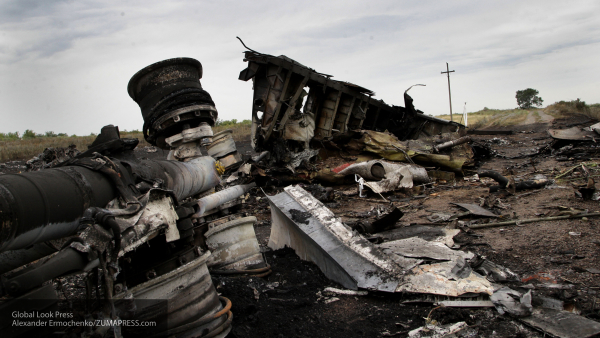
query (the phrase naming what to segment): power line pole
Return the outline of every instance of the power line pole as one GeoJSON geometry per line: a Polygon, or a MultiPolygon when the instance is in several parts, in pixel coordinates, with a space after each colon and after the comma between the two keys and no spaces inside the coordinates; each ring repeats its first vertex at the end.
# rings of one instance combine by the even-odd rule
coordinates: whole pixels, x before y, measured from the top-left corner
{"type": "Polygon", "coordinates": [[[450,71],[449,70],[449,66],[447,62],[447,71],[445,72],[441,72],[441,74],[447,74],[448,80],[449,98],[450,109],[450,113],[451,121],[453,121],[452,118],[452,105],[451,100],[450,83],[450,74],[451,72],[455,72],[454,70],[450,71]]]}

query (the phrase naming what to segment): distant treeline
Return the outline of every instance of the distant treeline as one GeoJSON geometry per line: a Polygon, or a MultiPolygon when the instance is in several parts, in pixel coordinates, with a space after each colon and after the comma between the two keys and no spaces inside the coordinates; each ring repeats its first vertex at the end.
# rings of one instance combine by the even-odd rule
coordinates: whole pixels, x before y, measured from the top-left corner
{"type": "MultiPolygon", "coordinates": [[[[22,135],[18,131],[16,132],[0,133],[0,141],[4,141],[25,140],[39,138],[62,137],[79,137],[74,134],[69,136],[68,134],[64,133],[56,133],[52,131],[47,131],[44,133],[37,133],[30,129],[26,129],[22,135]]],[[[237,119],[227,120],[222,120],[218,119],[215,124],[215,127],[226,127],[251,126],[251,120],[243,120],[239,122],[237,119]]],[[[129,131],[124,130],[120,133],[127,134],[141,134],[141,132],[137,130],[133,130],[129,131]]],[[[90,136],[95,136],[95,133],[91,133],[90,136]]]]}

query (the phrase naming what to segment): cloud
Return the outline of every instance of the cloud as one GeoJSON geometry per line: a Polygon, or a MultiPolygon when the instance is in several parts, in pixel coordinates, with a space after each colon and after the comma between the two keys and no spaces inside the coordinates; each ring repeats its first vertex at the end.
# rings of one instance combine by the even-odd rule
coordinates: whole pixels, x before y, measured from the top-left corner
{"type": "Polygon", "coordinates": [[[261,0],[247,1],[162,1],[154,0],[126,2],[113,0],[63,1],[23,1],[0,2],[0,74],[0,112],[6,117],[0,131],[29,130],[87,134],[98,131],[103,124],[114,123],[125,129],[141,128],[140,110],[124,90],[130,77],[141,68],[164,59],[181,56],[197,58],[204,66],[203,85],[215,99],[221,119],[248,119],[252,93],[251,84],[236,79],[245,64],[241,56],[244,49],[234,36],[240,36],[248,46],[261,52],[277,55],[283,54],[321,72],[334,75],[335,79],[353,82],[375,91],[378,98],[394,104],[403,105],[401,93],[414,83],[426,83],[427,87],[410,90],[417,106],[428,113],[444,113],[448,110],[447,81],[440,73],[448,62],[456,72],[451,75],[454,108],[468,102],[468,109],[513,107],[515,90],[530,87],[538,88],[546,103],[582,93],[581,98],[589,102],[600,102],[594,74],[600,70],[594,58],[600,51],[600,22],[594,18],[600,5],[593,1],[567,3],[563,1],[526,2],[438,1],[318,1],[288,2],[261,0]]]}

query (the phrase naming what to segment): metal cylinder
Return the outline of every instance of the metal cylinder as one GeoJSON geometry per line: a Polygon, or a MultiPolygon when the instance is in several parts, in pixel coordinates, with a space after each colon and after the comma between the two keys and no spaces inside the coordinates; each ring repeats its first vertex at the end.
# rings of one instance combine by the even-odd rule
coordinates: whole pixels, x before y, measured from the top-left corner
{"type": "MultiPolygon", "coordinates": [[[[149,336],[162,335],[157,330],[163,330],[163,334],[171,333],[181,327],[185,327],[185,332],[180,332],[185,336],[204,336],[208,333],[220,330],[226,334],[231,328],[231,324],[227,325],[228,313],[221,314],[225,307],[220,300],[212,281],[206,264],[211,252],[207,252],[196,259],[170,272],[138,285],[129,290],[136,302],[137,308],[134,318],[141,321],[152,321],[157,323],[156,328],[131,328],[134,334],[145,334],[149,336]]],[[[126,293],[121,293],[114,296],[117,308],[123,306],[126,293]]]]}
{"type": "MultiPolygon", "coordinates": [[[[0,229],[0,252],[21,249],[34,244],[75,234],[79,226],[79,220],[88,207],[104,207],[118,195],[110,179],[102,173],[78,166],[71,166],[15,175],[0,175],[0,221],[2,225],[0,229]]],[[[220,177],[216,167],[216,161],[211,157],[205,156],[187,162],[169,161],[146,161],[127,163],[137,176],[150,180],[159,179],[163,181],[163,188],[173,191],[176,198],[181,200],[208,190],[220,183],[220,177]]]]}
{"type": "Polygon", "coordinates": [[[425,169],[418,165],[384,161],[380,160],[372,160],[372,161],[356,163],[351,165],[339,172],[339,174],[343,175],[358,174],[367,180],[378,181],[384,178],[386,174],[399,170],[404,167],[407,167],[413,177],[413,182],[417,184],[424,183],[429,183],[430,180],[425,169]]]}
{"type": "Polygon", "coordinates": [[[234,186],[210,195],[202,198],[198,200],[198,204],[199,208],[198,212],[193,217],[201,217],[205,212],[225,203],[241,196],[252,188],[256,186],[256,183],[250,183],[252,184],[234,186]]]}
{"type": "Polygon", "coordinates": [[[208,259],[207,264],[211,269],[226,270],[240,270],[261,268],[266,266],[258,244],[253,226],[257,220],[255,216],[250,216],[233,220],[210,228],[205,234],[207,244],[212,253],[211,257],[208,259]]]}
{"type": "Polygon", "coordinates": [[[466,143],[471,141],[471,140],[470,136],[465,136],[460,138],[446,142],[440,144],[436,146],[433,147],[436,152],[444,149],[449,148],[466,143]]]}
{"type": "Polygon", "coordinates": [[[60,250],[51,242],[42,242],[27,248],[18,250],[8,251],[0,253],[0,275],[27,264],[52,254],[60,250]]]}
{"type": "Polygon", "coordinates": [[[68,236],[75,233],[79,226],[79,219],[88,207],[104,207],[111,200],[117,196],[116,191],[110,181],[101,173],[81,167],[50,168],[43,171],[4,175],[0,176],[0,245],[0,252],[24,248],[37,243],[68,236]]]}
{"type": "Polygon", "coordinates": [[[191,58],[175,58],[158,62],[144,68],[136,73],[130,80],[128,84],[128,92],[130,96],[140,107],[144,121],[144,134],[148,142],[165,149],[169,146],[165,142],[165,138],[181,133],[185,126],[193,128],[198,127],[202,121],[214,125],[218,115],[213,101],[208,92],[204,91],[199,80],[202,76],[202,67],[200,62],[191,58]]]}
{"type": "Polygon", "coordinates": [[[134,168],[136,169],[143,170],[142,176],[156,178],[163,180],[165,188],[173,191],[175,197],[179,200],[198,194],[214,187],[220,183],[220,177],[216,167],[216,160],[208,156],[193,159],[187,162],[171,161],[150,161],[152,160],[141,161],[142,165],[134,168]]]}

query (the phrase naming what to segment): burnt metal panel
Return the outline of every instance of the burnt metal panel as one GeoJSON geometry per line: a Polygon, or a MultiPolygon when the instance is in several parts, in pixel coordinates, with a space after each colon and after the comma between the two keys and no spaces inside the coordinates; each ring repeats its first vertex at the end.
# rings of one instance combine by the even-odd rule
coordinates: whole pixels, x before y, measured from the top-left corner
{"type": "MultiPolygon", "coordinates": [[[[271,140],[281,138],[281,133],[292,114],[310,112],[315,116],[314,139],[322,140],[331,138],[335,132],[343,132],[363,129],[381,131],[387,130],[402,140],[416,139],[424,135],[429,136],[447,132],[455,132],[464,127],[460,124],[424,115],[421,111],[416,110],[412,104],[407,108],[389,105],[383,101],[373,98],[374,92],[363,87],[346,82],[334,80],[328,75],[322,74],[287,57],[267,55],[248,50],[243,61],[249,62],[247,68],[240,73],[239,79],[245,81],[252,79],[254,84],[254,94],[252,134],[252,145],[257,150],[272,150],[276,143],[271,140]],[[298,100],[305,87],[310,88],[303,112],[299,110],[298,100]],[[259,116],[259,112],[264,112],[263,116],[259,116]],[[286,110],[282,115],[281,110],[286,110]]],[[[404,99],[413,102],[406,93],[404,99]]],[[[288,149],[293,152],[301,149],[288,149]]],[[[304,140],[307,145],[310,140],[304,140]]]]}

